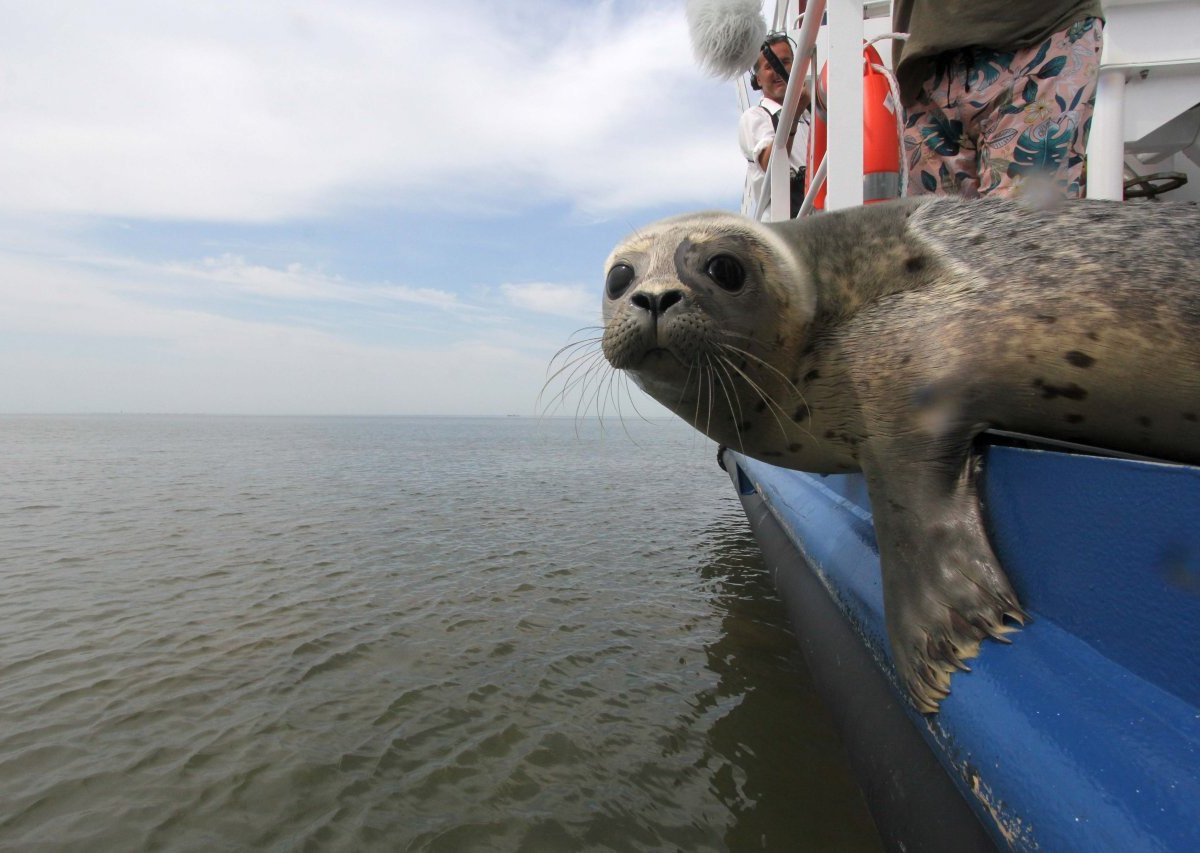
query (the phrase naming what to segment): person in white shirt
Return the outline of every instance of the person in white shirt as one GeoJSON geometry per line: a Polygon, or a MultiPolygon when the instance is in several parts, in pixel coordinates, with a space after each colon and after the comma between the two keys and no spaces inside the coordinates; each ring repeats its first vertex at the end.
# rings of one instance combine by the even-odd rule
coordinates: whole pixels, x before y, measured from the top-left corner
{"type": "MultiPolygon", "coordinates": [[[[793,50],[789,39],[781,32],[768,36],[751,72],[751,87],[764,93],[761,102],[745,111],[739,120],[739,143],[747,162],[743,209],[752,211],[767,179],[766,170],[771,150],[793,60],[793,50]],[[778,63],[772,63],[766,54],[769,49],[778,63]]],[[[788,155],[792,182],[792,216],[796,214],[803,197],[804,174],[811,118],[809,110],[810,98],[806,82],[793,125],[789,131],[788,155]]]]}

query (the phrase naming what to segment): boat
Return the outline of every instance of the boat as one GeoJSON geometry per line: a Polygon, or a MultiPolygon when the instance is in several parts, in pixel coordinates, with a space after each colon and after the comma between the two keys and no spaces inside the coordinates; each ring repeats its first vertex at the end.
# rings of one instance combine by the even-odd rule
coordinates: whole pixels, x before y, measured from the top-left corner
{"type": "MultiPolygon", "coordinates": [[[[879,562],[865,480],[859,475],[816,475],[778,468],[726,449],[721,456],[792,622],[808,665],[840,728],[853,767],[885,845],[895,850],[1200,850],[1200,468],[1009,434],[984,435],[982,498],[994,547],[1032,620],[1008,645],[987,641],[935,715],[920,715],[906,697],[893,669],[885,632],[879,562]]],[[[1113,199],[1174,189],[1171,199],[1200,200],[1200,57],[1191,34],[1200,32],[1200,3],[1106,1],[1105,46],[1088,159],[1088,196],[1113,199]]],[[[862,204],[861,99],[840,81],[860,78],[863,36],[887,31],[891,4],[856,0],[809,2],[803,11],[793,1],[776,4],[774,29],[787,28],[798,45],[796,68],[811,46],[822,39],[830,76],[828,194],[830,208],[862,204]]],[[[745,212],[777,219],[788,216],[783,157],[769,168],[773,193],[745,212]]]]}

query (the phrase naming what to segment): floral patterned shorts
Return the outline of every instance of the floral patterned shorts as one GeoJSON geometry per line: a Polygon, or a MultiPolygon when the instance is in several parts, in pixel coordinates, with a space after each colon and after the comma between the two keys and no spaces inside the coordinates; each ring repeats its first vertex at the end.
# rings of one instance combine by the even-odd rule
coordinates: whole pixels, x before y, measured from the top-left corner
{"type": "Polygon", "coordinates": [[[954,194],[971,197],[993,193],[1015,196],[1036,183],[1055,186],[1069,198],[1083,196],[1083,161],[1094,103],[1102,40],[1102,21],[1089,17],[1031,47],[1011,52],[977,48],[949,53],[935,68],[908,111],[904,140],[910,195],[929,193],[954,194]]]}

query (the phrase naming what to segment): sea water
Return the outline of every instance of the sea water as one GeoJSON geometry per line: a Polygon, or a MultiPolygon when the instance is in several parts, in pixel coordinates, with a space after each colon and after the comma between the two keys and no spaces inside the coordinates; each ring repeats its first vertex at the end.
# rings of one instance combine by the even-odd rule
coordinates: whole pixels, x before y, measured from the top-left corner
{"type": "Polygon", "coordinates": [[[607,423],[566,419],[280,418],[129,416],[0,416],[0,849],[341,850],[873,850],[879,845],[826,710],[818,703],[728,477],[715,466],[715,446],[675,421],[607,423]]]}

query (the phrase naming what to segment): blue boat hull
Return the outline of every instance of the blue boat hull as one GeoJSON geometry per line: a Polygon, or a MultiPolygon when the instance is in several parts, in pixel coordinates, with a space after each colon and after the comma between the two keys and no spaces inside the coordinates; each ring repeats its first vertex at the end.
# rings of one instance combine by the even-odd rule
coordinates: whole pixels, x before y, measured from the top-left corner
{"type": "Polygon", "coordinates": [[[807,659],[838,718],[861,783],[885,840],[911,850],[1006,848],[1025,850],[1198,850],[1200,842],[1200,468],[1016,447],[994,446],[985,450],[984,504],[994,545],[1032,621],[1009,646],[987,641],[969,673],[954,676],[951,694],[935,716],[921,716],[905,700],[892,669],[885,633],[879,565],[865,484],[861,476],[818,476],[780,469],[727,451],[726,465],[795,623],[807,659]]]}

